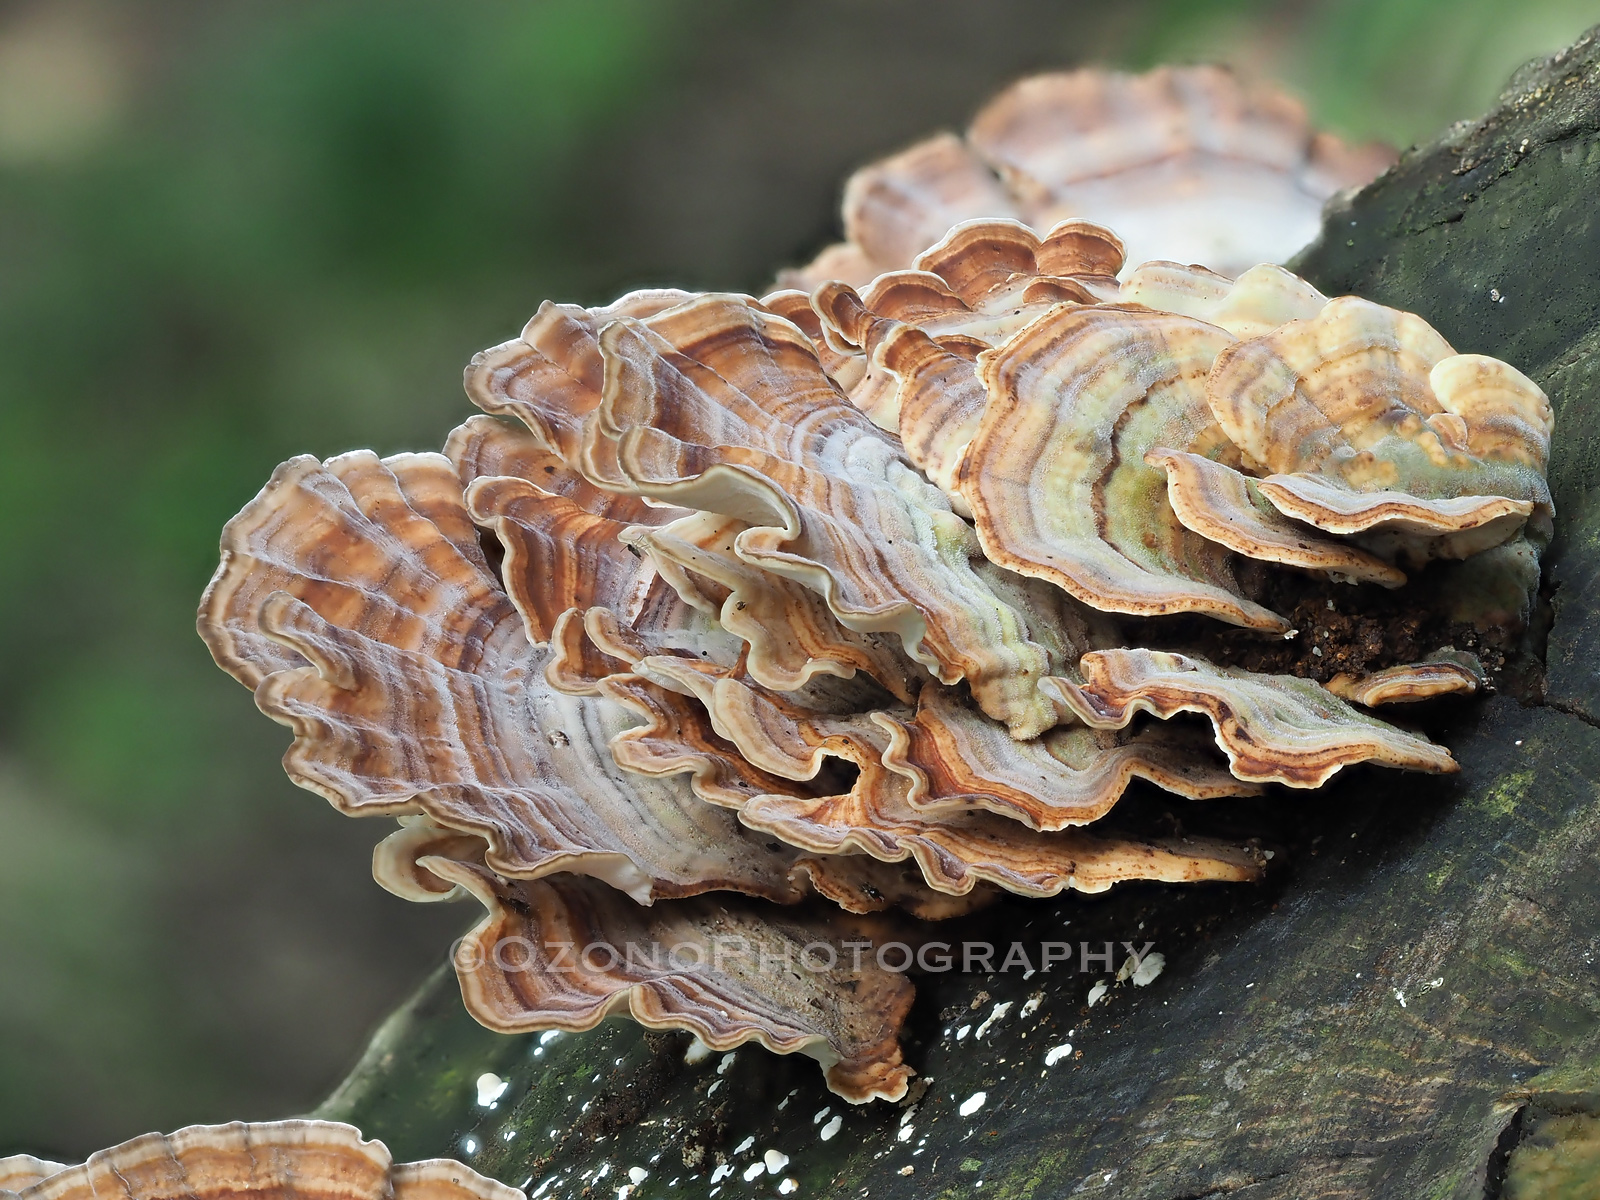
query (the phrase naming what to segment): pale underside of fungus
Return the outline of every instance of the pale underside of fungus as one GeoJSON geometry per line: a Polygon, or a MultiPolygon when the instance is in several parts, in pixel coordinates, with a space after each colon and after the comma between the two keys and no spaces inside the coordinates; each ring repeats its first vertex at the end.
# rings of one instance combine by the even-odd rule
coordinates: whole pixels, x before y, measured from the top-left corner
{"type": "Polygon", "coordinates": [[[1300,638],[1279,595],[1437,597],[1434,559],[1488,562],[1483,578],[1521,580],[1550,535],[1549,403],[1514,367],[1453,349],[1419,318],[1351,297],[1329,298],[1280,267],[1221,259],[1232,275],[1158,259],[1127,268],[1125,239],[1080,214],[1094,196],[1141,236],[1176,222],[1162,190],[1198,171],[1203,212],[1270,206],[1284,229],[1360,157],[1311,136],[1298,110],[1206,68],[1131,78],[1093,73],[1026,80],[981,114],[966,142],[946,137],[908,156],[942,209],[882,164],[857,177],[856,247],[873,265],[764,297],[638,291],[600,309],[545,303],[520,336],[473,359],[466,391],[481,409],[435,454],[292,459],[223,531],[223,560],[201,604],[200,629],[215,657],[295,739],[284,761],[292,778],[348,813],[401,819],[373,856],[379,883],[417,902],[473,897],[488,911],[455,957],[467,1008],[490,1028],[583,1030],[616,1013],[726,1049],[749,1041],[818,1059],[833,1091],[854,1102],[903,1096],[912,1073],[897,1040],[914,994],[906,975],[846,945],[921,942],[928,922],[962,915],[999,897],[1101,892],[1122,881],[1249,882],[1270,857],[1253,844],[1138,832],[1113,812],[1134,785],[1197,809],[1278,786],[1313,790],[1355,763],[1442,774],[1457,769],[1447,749],[1365,710],[1485,687],[1480,663],[1439,640],[1427,661],[1322,658],[1316,670],[1255,669],[1200,649],[1204,625],[1269,649],[1300,638]],[[1125,174],[1146,201],[1120,210],[1107,181],[1125,174]]]}
{"type": "Polygon", "coordinates": [[[21,1155],[0,1160],[0,1195],[24,1200],[100,1200],[110,1195],[126,1200],[521,1200],[522,1192],[481,1175],[457,1161],[444,1158],[396,1165],[383,1142],[364,1140],[353,1126],[320,1120],[288,1120],[275,1122],[186,1127],[171,1134],[148,1134],[97,1152],[81,1165],[66,1166],[21,1155]]]}

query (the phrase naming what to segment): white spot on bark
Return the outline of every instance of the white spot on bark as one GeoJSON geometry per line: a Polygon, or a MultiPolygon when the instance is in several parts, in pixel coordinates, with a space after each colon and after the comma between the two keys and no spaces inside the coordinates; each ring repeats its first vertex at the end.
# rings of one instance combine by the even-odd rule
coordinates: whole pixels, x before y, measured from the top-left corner
{"type": "Polygon", "coordinates": [[[1131,981],[1136,987],[1148,986],[1164,971],[1165,959],[1163,954],[1157,952],[1146,955],[1139,963],[1132,974],[1131,981]]]}
{"type": "Polygon", "coordinates": [[[1013,1006],[1013,1001],[997,1003],[988,1017],[976,1028],[975,1039],[981,1040],[993,1025],[998,1021],[1004,1018],[1013,1006]]]}

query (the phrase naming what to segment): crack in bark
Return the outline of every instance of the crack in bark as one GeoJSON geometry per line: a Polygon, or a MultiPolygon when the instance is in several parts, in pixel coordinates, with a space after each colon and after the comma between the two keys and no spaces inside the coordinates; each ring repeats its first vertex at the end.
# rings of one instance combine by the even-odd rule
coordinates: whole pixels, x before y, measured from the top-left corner
{"type": "Polygon", "coordinates": [[[1500,1134],[1486,1164],[1483,1200],[1501,1200],[1511,1154],[1522,1139],[1528,1106],[1525,1104],[1518,1108],[1500,1134]]]}
{"type": "Polygon", "coordinates": [[[1292,1172],[1286,1169],[1238,1182],[1228,1182],[1196,1192],[1187,1192],[1174,1196],[1170,1200],[1209,1200],[1214,1197],[1227,1195],[1289,1176],[1292,1172]]]}
{"type": "Polygon", "coordinates": [[[1586,725],[1600,730],[1600,719],[1586,712],[1574,702],[1558,700],[1547,697],[1541,700],[1529,703],[1528,707],[1543,708],[1549,709],[1578,720],[1586,725]]]}

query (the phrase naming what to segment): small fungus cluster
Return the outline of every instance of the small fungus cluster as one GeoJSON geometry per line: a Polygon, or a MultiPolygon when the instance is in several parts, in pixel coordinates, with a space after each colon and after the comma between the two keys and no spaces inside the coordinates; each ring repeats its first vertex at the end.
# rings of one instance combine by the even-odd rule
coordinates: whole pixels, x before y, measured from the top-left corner
{"type": "Polygon", "coordinates": [[[636,291],[601,309],[545,302],[519,337],[475,357],[465,387],[479,408],[436,453],[292,459],[227,527],[199,626],[215,657],[293,737],[288,774],[347,813],[401,819],[374,855],[378,882],[419,902],[470,894],[489,910],[456,955],[467,1008],[490,1028],[583,1030],[616,1012],[726,1051],[747,1041],[819,1059],[833,1091],[853,1102],[904,1096],[911,1074],[897,1039],[913,997],[907,976],[849,947],[899,938],[995,898],[1101,891],[1120,881],[1253,881],[1267,858],[1255,845],[1114,831],[1103,821],[1135,778],[1190,801],[1317,786],[1356,762],[1435,773],[1457,769],[1447,749],[1365,710],[1483,685],[1482,668],[1460,649],[1327,680],[1255,672],[1172,639],[1172,629],[1221,621],[1260,641],[1298,636],[1263,582],[1288,573],[1332,589],[1403,589],[1435,559],[1478,562],[1486,578],[1522,579],[1551,534],[1547,398],[1510,365],[1455,350],[1420,318],[1354,297],[1332,298],[1265,260],[1295,249],[1333,185],[1371,177],[1379,158],[1315,135],[1282,97],[1248,96],[1223,72],[1165,69],[1137,78],[1092,71],[1023,81],[983,111],[965,140],[943,136],[858,174],[845,196],[849,237],[769,296],[636,291]],[[1200,239],[1219,250],[1222,272],[1156,259],[1131,267],[1113,224],[1172,254],[1200,239]]]}

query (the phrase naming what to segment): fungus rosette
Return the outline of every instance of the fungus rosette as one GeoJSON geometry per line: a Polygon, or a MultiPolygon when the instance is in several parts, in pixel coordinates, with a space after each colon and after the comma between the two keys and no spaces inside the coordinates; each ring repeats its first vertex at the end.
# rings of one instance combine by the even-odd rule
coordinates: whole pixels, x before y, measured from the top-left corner
{"type": "Polygon", "coordinates": [[[396,1165],[383,1141],[364,1140],[358,1130],[346,1124],[316,1120],[285,1121],[186,1127],[168,1135],[151,1133],[97,1152],[81,1165],[69,1166],[21,1155],[0,1159],[0,1195],[9,1200],[90,1200],[112,1194],[128,1200],[523,1200],[523,1192],[481,1175],[457,1161],[442,1158],[396,1165]]]}
{"type": "MultiPolygon", "coordinates": [[[[288,774],[347,813],[400,818],[374,856],[380,884],[418,902],[471,896],[488,910],[455,959],[467,1007],[495,1030],[584,1029],[617,1012],[725,1050],[748,1041],[816,1058],[845,1099],[900,1098],[912,1076],[897,1039],[914,994],[907,976],[846,944],[904,942],[996,898],[1100,892],[1121,881],[1246,882],[1261,876],[1266,856],[1251,843],[1148,835],[1113,811],[1133,782],[1178,804],[1320,785],[1354,763],[1436,773],[1457,769],[1447,749],[1368,710],[1485,686],[1483,665],[1443,633],[1506,638],[1519,613],[1477,632],[1442,619],[1412,656],[1299,649],[1285,598],[1325,605],[1436,604],[1439,573],[1469,566],[1520,587],[1551,531],[1548,402],[1506,363],[1457,353],[1418,317],[1317,289],[1270,264],[1232,276],[1160,260],[1127,271],[1119,236],[1075,214],[1042,230],[1015,217],[969,219],[858,291],[847,278],[764,297],[639,291],[599,310],[545,303],[519,337],[476,357],[465,382],[480,408],[436,454],[292,459],[229,525],[199,625],[215,657],[293,734],[288,774]]],[[[1192,102],[1229,95],[1225,76],[1168,72],[1160,85],[1192,102]]],[[[1015,118],[1006,137],[1040,139],[1044,125],[1015,118]]]]}

